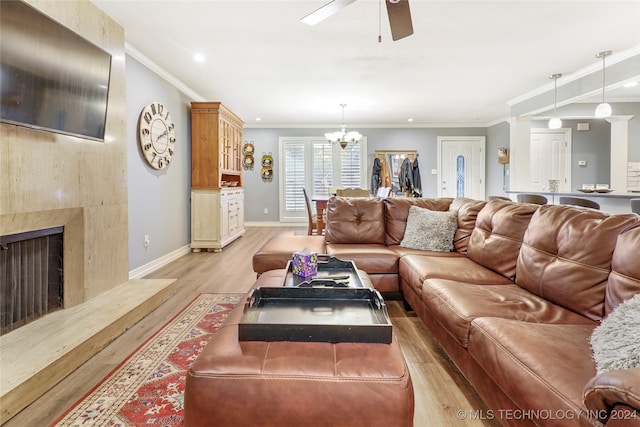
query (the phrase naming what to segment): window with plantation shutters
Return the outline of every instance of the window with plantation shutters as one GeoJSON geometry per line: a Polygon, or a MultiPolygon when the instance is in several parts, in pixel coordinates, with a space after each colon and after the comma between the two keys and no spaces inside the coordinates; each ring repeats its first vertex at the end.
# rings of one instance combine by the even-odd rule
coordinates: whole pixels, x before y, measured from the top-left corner
{"type": "MultiPolygon", "coordinates": [[[[354,187],[367,188],[366,141],[364,137],[357,143],[350,143],[343,149],[337,144],[333,144],[322,137],[281,137],[280,142],[279,170],[280,176],[280,221],[285,222],[306,221],[307,217],[305,201],[302,189],[305,188],[310,198],[319,197],[329,197],[329,187],[354,187]]],[[[315,204],[311,201],[311,207],[315,211],[315,204]]]]}

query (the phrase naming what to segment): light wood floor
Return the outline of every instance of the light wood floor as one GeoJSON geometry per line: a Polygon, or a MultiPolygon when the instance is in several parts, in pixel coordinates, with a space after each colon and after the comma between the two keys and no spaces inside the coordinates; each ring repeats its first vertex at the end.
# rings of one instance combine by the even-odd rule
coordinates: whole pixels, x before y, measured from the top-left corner
{"type": "MultiPolygon", "coordinates": [[[[176,294],[156,309],[40,398],[6,423],[6,427],[44,427],[53,421],[78,400],[160,327],[181,310],[190,301],[200,293],[236,293],[248,291],[256,278],[251,263],[252,254],[273,234],[295,230],[278,227],[249,227],[245,235],[219,253],[205,252],[188,254],[151,274],[145,278],[177,278],[176,294]]],[[[389,312],[411,372],[415,395],[415,427],[463,426],[467,427],[486,426],[499,426],[498,421],[461,419],[459,410],[466,415],[486,413],[488,409],[441,349],[429,331],[413,313],[407,313],[398,301],[388,301],[389,312]]]]}

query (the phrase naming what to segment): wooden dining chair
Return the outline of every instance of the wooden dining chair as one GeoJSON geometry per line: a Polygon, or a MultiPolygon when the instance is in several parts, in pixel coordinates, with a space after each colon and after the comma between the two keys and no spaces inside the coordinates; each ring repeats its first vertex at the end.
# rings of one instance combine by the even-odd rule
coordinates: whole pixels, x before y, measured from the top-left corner
{"type": "Polygon", "coordinates": [[[633,198],[635,199],[630,199],[631,210],[632,212],[637,214],[640,215],[640,198],[633,198]]]}
{"type": "Polygon", "coordinates": [[[559,199],[559,204],[564,205],[570,205],[582,207],[586,207],[594,209],[600,209],[600,205],[598,203],[591,200],[582,198],[566,196],[560,196],[559,199]]]}
{"type": "Polygon", "coordinates": [[[544,205],[548,203],[548,199],[544,196],[536,194],[519,194],[518,193],[517,198],[518,203],[529,203],[533,204],[544,205]]]}
{"type": "Polygon", "coordinates": [[[338,189],[336,190],[336,194],[337,196],[346,197],[370,197],[371,195],[370,191],[368,189],[354,188],[345,188],[343,189],[338,189]]]}
{"type": "Polygon", "coordinates": [[[310,200],[307,193],[305,188],[303,186],[302,190],[304,195],[306,207],[308,218],[308,235],[317,235],[317,216],[312,212],[311,207],[310,200]]]}

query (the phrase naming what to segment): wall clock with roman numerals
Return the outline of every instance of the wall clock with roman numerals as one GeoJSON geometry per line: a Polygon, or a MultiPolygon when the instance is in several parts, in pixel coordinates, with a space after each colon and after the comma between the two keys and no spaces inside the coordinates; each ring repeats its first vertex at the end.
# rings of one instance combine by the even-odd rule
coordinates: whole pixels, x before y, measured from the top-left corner
{"type": "Polygon", "coordinates": [[[161,102],[151,102],[143,108],[140,114],[138,127],[139,137],[139,142],[144,156],[150,166],[156,169],[163,169],[169,166],[174,153],[175,145],[174,123],[168,110],[161,102]]]}

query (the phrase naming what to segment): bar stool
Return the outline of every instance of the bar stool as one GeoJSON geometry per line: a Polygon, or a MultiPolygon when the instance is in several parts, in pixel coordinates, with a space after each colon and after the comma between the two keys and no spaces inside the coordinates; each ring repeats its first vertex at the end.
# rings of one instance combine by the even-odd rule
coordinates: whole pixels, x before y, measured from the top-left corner
{"type": "Polygon", "coordinates": [[[564,196],[560,196],[559,199],[559,204],[564,205],[571,205],[575,206],[586,207],[594,209],[600,209],[600,205],[598,203],[588,199],[574,197],[564,196]]]}
{"type": "Polygon", "coordinates": [[[520,203],[529,203],[533,204],[544,205],[548,203],[548,201],[546,197],[541,195],[535,194],[518,194],[517,197],[517,201],[520,203]]]}

